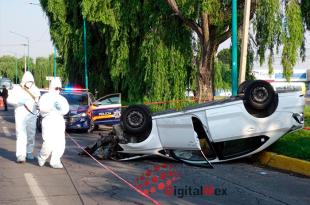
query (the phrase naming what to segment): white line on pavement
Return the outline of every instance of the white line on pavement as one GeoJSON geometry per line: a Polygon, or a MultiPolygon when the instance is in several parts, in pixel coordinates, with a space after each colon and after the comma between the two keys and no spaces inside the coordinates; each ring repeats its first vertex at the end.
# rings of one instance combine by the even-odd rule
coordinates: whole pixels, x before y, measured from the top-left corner
{"type": "Polygon", "coordinates": [[[36,201],[37,205],[47,205],[49,204],[46,197],[44,195],[37,182],[31,173],[25,173],[24,175],[32,193],[36,201]]]}
{"type": "Polygon", "coordinates": [[[6,137],[7,135],[7,137],[11,136],[11,133],[7,127],[3,127],[3,131],[6,137]]]}

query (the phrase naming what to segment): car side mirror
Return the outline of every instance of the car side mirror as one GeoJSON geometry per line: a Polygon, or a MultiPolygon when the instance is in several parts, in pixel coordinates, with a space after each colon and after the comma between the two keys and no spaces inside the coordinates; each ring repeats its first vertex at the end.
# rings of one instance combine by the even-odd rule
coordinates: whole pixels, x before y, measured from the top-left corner
{"type": "Polygon", "coordinates": [[[97,102],[93,102],[92,105],[95,106],[99,106],[99,103],[97,102]]]}

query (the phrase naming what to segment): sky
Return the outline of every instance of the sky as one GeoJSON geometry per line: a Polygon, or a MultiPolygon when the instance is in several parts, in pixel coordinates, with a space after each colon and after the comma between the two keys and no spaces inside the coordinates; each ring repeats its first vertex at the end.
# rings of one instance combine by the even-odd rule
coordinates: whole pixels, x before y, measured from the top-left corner
{"type": "MultiPolygon", "coordinates": [[[[294,65],[294,70],[306,70],[310,69],[310,33],[308,30],[305,34],[305,39],[306,39],[305,43],[306,53],[306,57],[305,61],[302,61],[301,57],[300,59],[299,57],[295,66],[294,65]]],[[[262,66],[260,64],[256,55],[255,55],[253,67],[253,70],[268,70],[268,52],[265,53],[266,57],[265,61],[262,66]]],[[[273,68],[276,70],[282,70],[283,68],[281,62],[281,55],[282,47],[280,46],[278,55],[277,53],[274,54],[273,63],[273,68]]],[[[225,48],[229,48],[231,44],[231,38],[228,39],[220,45],[218,51],[225,48]]],[[[240,60],[239,57],[241,56],[238,56],[238,60],[240,60]]]]}
{"type": "Polygon", "coordinates": [[[0,0],[0,56],[5,55],[14,55],[18,57],[23,57],[26,50],[26,56],[28,47],[21,44],[27,44],[26,38],[12,33],[13,32],[20,34],[29,38],[29,56],[33,58],[40,57],[46,57],[53,53],[53,45],[50,36],[49,31],[48,20],[42,9],[39,4],[39,0],[0,0]]]}

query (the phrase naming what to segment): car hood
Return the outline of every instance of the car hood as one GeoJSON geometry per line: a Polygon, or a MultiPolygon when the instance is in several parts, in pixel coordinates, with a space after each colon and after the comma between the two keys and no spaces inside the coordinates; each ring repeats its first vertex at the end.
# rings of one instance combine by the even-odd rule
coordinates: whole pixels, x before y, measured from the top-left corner
{"type": "Polygon", "coordinates": [[[88,106],[89,105],[70,105],[69,111],[68,115],[71,116],[77,115],[78,114],[87,112],[88,106]]]}

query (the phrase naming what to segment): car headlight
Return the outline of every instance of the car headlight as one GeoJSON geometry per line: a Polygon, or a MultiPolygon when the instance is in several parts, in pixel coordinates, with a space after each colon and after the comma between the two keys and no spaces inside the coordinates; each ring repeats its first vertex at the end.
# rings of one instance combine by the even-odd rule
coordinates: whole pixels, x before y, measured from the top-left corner
{"type": "Polygon", "coordinates": [[[79,113],[79,114],[72,116],[75,117],[86,117],[88,115],[85,113],[79,113]]]}

